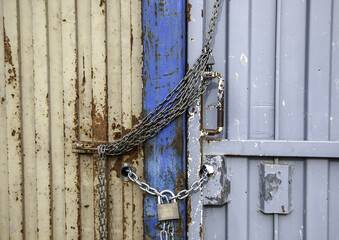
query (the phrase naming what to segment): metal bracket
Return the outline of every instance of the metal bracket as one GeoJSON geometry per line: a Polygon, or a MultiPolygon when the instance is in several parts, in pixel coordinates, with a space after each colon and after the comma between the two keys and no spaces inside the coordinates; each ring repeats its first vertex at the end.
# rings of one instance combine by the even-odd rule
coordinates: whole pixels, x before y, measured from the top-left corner
{"type": "Polygon", "coordinates": [[[90,141],[73,141],[73,145],[72,150],[73,153],[86,154],[97,154],[98,152],[98,146],[100,146],[102,144],[108,144],[108,142],[100,141],[96,142],[90,141]]]}
{"type": "Polygon", "coordinates": [[[121,163],[120,171],[120,175],[121,179],[123,182],[127,182],[131,180],[128,178],[128,174],[126,170],[129,169],[133,172],[135,173],[136,171],[135,166],[134,168],[132,164],[123,162],[124,163],[121,163]]]}
{"type": "Polygon", "coordinates": [[[264,163],[260,163],[259,167],[260,181],[260,211],[267,214],[275,214],[273,213],[282,214],[289,214],[292,210],[291,198],[292,168],[292,164],[280,164],[264,163]]]}
{"type": "Polygon", "coordinates": [[[230,179],[228,175],[230,171],[227,171],[226,157],[221,155],[205,155],[203,159],[203,164],[208,165],[212,165],[214,169],[214,173],[210,177],[208,181],[204,184],[203,189],[203,205],[223,205],[230,201],[230,183],[231,185],[230,179]]]}

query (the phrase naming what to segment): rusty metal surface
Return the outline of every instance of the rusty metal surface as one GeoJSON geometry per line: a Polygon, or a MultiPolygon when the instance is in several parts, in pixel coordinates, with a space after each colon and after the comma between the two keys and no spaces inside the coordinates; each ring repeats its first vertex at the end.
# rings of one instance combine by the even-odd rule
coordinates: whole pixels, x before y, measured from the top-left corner
{"type": "MultiPolygon", "coordinates": [[[[142,1],[143,11],[143,27],[144,59],[143,74],[144,72],[144,89],[143,93],[144,107],[144,113],[147,114],[153,110],[158,103],[162,102],[166,96],[182,78],[185,73],[186,58],[185,53],[185,42],[186,38],[185,27],[185,1],[176,1],[162,0],[160,1],[142,1]]],[[[186,182],[185,174],[186,168],[186,164],[184,156],[184,143],[183,138],[185,134],[185,130],[183,117],[179,117],[163,129],[153,138],[145,142],[144,146],[145,154],[145,178],[147,183],[156,188],[161,190],[168,189],[177,192],[185,188],[186,182]]],[[[159,228],[157,214],[157,202],[155,197],[147,195],[145,199],[145,204],[144,208],[145,214],[145,239],[156,239],[159,233],[159,228]]],[[[186,204],[181,200],[179,204],[180,220],[175,222],[175,239],[184,239],[186,228],[186,204]]]]}
{"type": "MultiPolygon", "coordinates": [[[[0,225],[1,239],[94,239],[98,238],[97,229],[96,157],[92,154],[94,150],[86,151],[74,150],[74,143],[102,142],[113,141],[119,138],[141,119],[142,105],[142,53],[141,30],[141,1],[135,1],[78,1],[58,0],[54,1],[34,0],[5,1],[0,0],[0,63],[0,153],[0,225]]],[[[109,232],[110,239],[143,239],[143,196],[140,190],[132,186],[123,185],[116,170],[115,164],[120,165],[122,159],[134,165],[139,176],[143,173],[143,149],[139,148],[124,157],[111,159],[108,164],[109,232]]]]}

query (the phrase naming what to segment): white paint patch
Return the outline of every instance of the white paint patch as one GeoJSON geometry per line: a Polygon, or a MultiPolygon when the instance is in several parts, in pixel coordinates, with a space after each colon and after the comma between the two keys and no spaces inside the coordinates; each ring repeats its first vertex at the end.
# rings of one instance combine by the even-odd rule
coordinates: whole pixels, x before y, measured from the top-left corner
{"type": "Polygon", "coordinates": [[[335,78],[334,81],[335,79],[336,89],[339,89],[339,78],[335,78]]]}
{"type": "Polygon", "coordinates": [[[241,61],[243,65],[247,65],[248,61],[248,59],[244,53],[242,53],[240,57],[240,61],[241,61]]]}
{"type": "Polygon", "coordinates": [[[284,100],[282,102],[282,106],[284,106],[284,108],[286,104],[284,100]]]}
{"type": "Polygon", "coordinates": [[[300,239],[302,240],[303,238],[302,230],[299,230],[300,239]]]}
{"type": "Polygon", "coordinates": [[[235,73],[235,79],[238,80],[239,76],[239,74],[237,73],[235,73]]]}
{"type": "Polygon", "coordinates": [[[331,115],[330,120],[331,121],[333,121],[333,117],[331,115]]]}
{"type": "Polygon", "coordinates": [[[240,124],[240,120],[236,118],[234,120],[234,125],[236,126],[237,130],[237,138],[240,139],[240,132],[239,128],[240,124]]]}
{"type": "Polygon", "coordinates": [[[256,88],[257,88],[256,84],[254,83],[253,82],[253,87],[256,88]]]}

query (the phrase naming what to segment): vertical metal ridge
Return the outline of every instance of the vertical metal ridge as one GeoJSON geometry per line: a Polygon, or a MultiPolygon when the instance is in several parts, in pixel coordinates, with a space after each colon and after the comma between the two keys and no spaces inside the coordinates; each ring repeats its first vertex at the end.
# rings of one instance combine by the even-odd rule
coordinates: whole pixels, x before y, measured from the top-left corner
{"type": "Polygon", "coordinates": [[[37,173],[36,177],[37,185],[36,193],[37,197],[37,212],[38,218],[37,225],[37,239],[52,238],[52,219],[51,214],[52,210],[51,203],[51,173],[50,150],[50,138],[49,109],[49,92],[48,49],[48,32],[46,27],[47,25],[47,3],[35,0],[32,1],[33,35],[34,44],[33,55],[33,72],[35,89],[34,90],[35,121],[36,125],[35,134],[35,141],[36,149],[35,158],[37,169],[37,173]]]}
{"type": "MultiPolygon", "coordinates": [[[[79,129],[79,139],[90,141],[93,139],[92,125],[92,82],[91,78],[92,58],[92,44],[91,39],[92,33],[91,0],[81,1],[77,0],[77,18],[78,40],[77,44],[78,50],[78,75],[79,97],[79,109],[78,113],[79,129]]],[[[82,155],[80,158],[80,208],[81,219],[80,217],[81,228],[80,237],[86,239],[94,239],[96,228],[94,221],[94,185],[93,180],[94,156],[82,155]]]]}
{"type": "Polygon", "coordinates": [[[79,178],[79,158],[77,154],[72,152],[72,140],[77,139],[78,137],[78,96],[77,55],[77,49],[76,10],[75,5],[76,1],[62,0],[61,5],[62,31],[62,60],[64,95],[63,93],[64,111],[64,139],[65,143],[64,148],[64,156],[65,162],[64,166],[65,180],[65,239],[74,239],[78,238],[80,231],[80,207],[79,178]]]}
{"type": "MultiPolygon", "coordinates": [[[[306,1],[306,22],[305,29],[306,27],[305,36],[305,60],[304,89],[305,92],[304,97],[304,114],[305,112],[304,121],[304,136],[303,140],[307,140],[308,138],[308,98],[309,92],[308,92],[309,62],[309,51],[310,19],[310,9],[311,1],[306,1]]],[[[307,239],[307,232],[308,228],[307,223],[307,217],[306,213],[307,209],[307,201],[308,191],[307,187],[305,187],[303,191],[304,191],[303,198],[303,222],[304,228],[303,235],[304,233],[304,238],[307,239]]],[[[307,180],[308,164],[307,160],[305,159],[306,160],[304,164],[303,165],[303,174],[304,178],[303,180],[305,185],[307,186],[308,182],[307,180]]]]}
{"type": "Polygon", "coordinates": [[[305,93],[304,98],[305,96],[304,102],[305,106],[304,107],[305,116],[304,127],[304,140],[307,140],[308,138],[308,133],[307,129],[308,123],[308,97],[309,93],[308,92],[308,88],[309,66],[309,50],[310,22],[310,9],[311,1],[306,1],[306,26],[305,36],[306,34],[305,41],[306,39],[305,46],[305,83],[304,90],[305,88],[305,93]]]}
{"type": "MultiPolygon", "coordinates": [[[[275,34],[275,39],[276,37],[275,46],[275,89],[274,106],[275,110],[274,113],[274,139],[277,139],[276,140],[280,139],[280,71],[281,49],[281,0],[276,0],[276,11],[275,34]]],[[[278,240],[279,238],[279,216],[278,214],[274,214],[273,221],[273,236],[274,240],[278,240]]],[[[274,163],[278,164],[279,158],[274,158],[274,163]]]]}
{"type": "Polygon", "coordinates": [[[10,227],[9,214],[9,192],[8,185],[9,181],[8,176],[8,167],[7,134],[6,106],[7,99],[6,92],[5,68],[4,43],[4,30],[3,5],[3,0],[0,0],[0,40],[1,38],[0,47],[0,103],[0,152],[2,153],[0,156],[0,183],[1,181],[0,190],[0,231],[4,239],[9,239],[9,231],[10,227]]]}
{"type": "MultiPolygon", "coordinates": [[[[142,26],[141,1],[131,1],[131,69],[131,73],[132,89],[131,87],[132,103],[131,113],[132,115],[132,126],[134,126],[140,122],[142,118],[143,95],[142,94],[143,85],[142,78],[142,38],[142,26]]],[[[143,239],[144,235],[143,218],[143,194],[139,187],[133,184],[132,189],[132,199],[131,203],[132,207],[132,239],[143,239]]],[[[144,174],[143,151],[142,146],[138,146],[136,150],[137,152],[136,156],[134,156],[132,160],[136,169],[136,171],[142,180],[144,174]]]]}
{"type": "MultiPolygon", "coordinates": [[[[247,239],[249,240],[250,238],[250,192],[251,194],[250,185],[250,162],[248,158],[246,159],[247,163],[247,190],[248,188],[247,197],[247,207],[246,205],[247,211],[247,219],[246,223],[247,229],[247,239]]],[[[249,1],[249,5],[248,14],[249,16],[248,21],[248,27],[249,25],[248,32],[248,50],[249,48],[248,54],[249,54],[248,58],[251,59],[252,57],[252,47],[251,49],[252,41],[252,30],[251,32],[252,26],[252,9],[253,9],[252,5],[252,1],[249,1]]],[[[248,87],[247,102],[248,119],[252,118],[251,117],[251,110],[250,112],[251,104],[251,79],[252,73],[251,75],[252,62],[249,62],[248,73],[247,85],[248,87]]],[[[247,123],[247,139],[250,139],[250,133],[251,129],[250,122],[249,120],[247,123]]]]}
{"type": "MultiPolygon", "coordinates": [[[[107,101],[106,58],[106,5],[105,1],[101,1],[91,0],[91,23],[90,27],[91,31],[91,75],[90,80],[92,83],[92,99],[91,103],[92,113],[92,137],[93,141],[107,141],[107,101]]],[[[99,209],[98,201],[99,197],[98,188],[98,180],[97,176],[98,172],[98,166],[97,164],[98,158],[97,154],[93,158],[93,187],[94,209],[93,207],[94,215],[94,238],[99,238],[100,235],[98,227],[100,223],[98,215],[99,209]]],[[[109,220],[109,213],[106,212],[107,217],[109,220]]],[[[104,195],[107,197],[107,190],[104,195]]],[[[108,223],[106,220],[106,230],[108,223]]],[[[106,167],[105,172],[107,172],[107,164],[106,167]]],[[[108,183],[106,180],[106,187],[108,183]]],[[[106,209],[107,211],[107,204],[106,209]]]]}
{"type": "Polygon", "coordinates": [[[331,3],[331,12],[330,35],[330,40],[329,47],[330,45],[329,56],[329,98],[329,105],[328,124],[328,140],[331,140],[331,125],[332,107],[332,90],[333,92],[332,83],[332,63],[333,57],[332,59],[333,51],[333,35],[334,17],[334,0],[332,0],[331,3]]]}
{"type": "Polygon", "coordinates": [[[35,114],[33,102],[34,102],[34,97],[33,64],[33,48],[32,19],[32,3],[28,1],[22,1],[18,1],[18,8],[19,16],[18,20],[19,24],[19,57],[21,61],[19,68],[21,85],[20,89],[22,114],[21,125],[22,137],[21,141],[22,147],[23,171],[22,173],[23,181],[23,209],[24,215],[23,219],[24,223],[24,233],[25,239],[37,239],[37,219],[36,182],[35,147],[35,123],[34,118],[35,114]]]}
{"type": "Polygon", "coordinates": [[[280,140],[280,122],[279,124],[280,118],[279,120],[280,112],[280,69],[281,49],[281,0],[276,0],[276,31],[275,35],[276,39],[275,47],[276,51],[275,58],[275,117],[274,115],[275,121],[275,130],[274,139],[278,140],[279,138],[280,140]]]}
{"type": "MultiPolygon", "coordinates": [[[[107,61],[108,81],[107,85],[108,91],[108,132],[109,142],[120,139],[122,135],[122,126],[121,117],[122,113],[121,98],[121,85],[123,81],[121,71],[121,0],[116,0],[112,1],[107,1],[107,61]]],[[[109,235],[112,239],[123,239],[123,208],[121,207],[123,203],[123,192],[119,169],[122,159],[119,155],[118,157],[113,157],[108,163],[110,170],[109,206],[112,213],[109,220],[113,228],[109,235]]]]}
{"type": "MultiPolygon", "coordinates": [[[[121,59],[122,63],[121,66],[121,71],[123,78],[121,85],[122,87],[121,97],[122,107],[122,135],[127,134],[132,128],[132,75],[131,70],[132,66],[131,61],[131,38],[133,37],[131,31],[131,9],[130,0],[126,1],[121,1],[121,59]]],[[[133,207],[128,201],[128,199],[132,199],[133,195],[132,193],[133,189],[133,186],[131,182],[122,183],[123,197],[123,202],[122,206],[123,210],[123,239],[132,239],[132,234],[128,234],[133,232],[133,222],[132,215],[133,207]]],[[[124,154],[122,158],[124,162],[128,162],[133,164],[133,158],[124,154]]]]}
{"type": "MultiPolygon", "coordinates": [[[[192,66],[196,58],[198,58],[201,52],[205,35],[204,30],[204,21],[207,17],[206,14],[206,7],[205,5],[206,1],[197,1],[189,0],[187,3],[187,43],[188,65],[192,66]],[[203,11],[204,15],[202,17],[200,12],[203,11]]],[[[198,179],[197,175],[196,175],[201,167],[202,154],[200,150],[200,137],[201,102],[199,99],[197,103],[190,107],[188,111],[187,128],[189,133],[187,139],[187,166],[188,186],[198,179]]],[[[202,192],[198,192],[197,194],[191,196],[187,204],[187,232],[187,239],[203,239],[203,215],[202,196],[202,192]]]]}
{"type": "MultiPolygon", "coordinates": [[[[330,136],[332,135],[331,128],[332,108],[332,93],[333,89],[332,84],[332,77],[333,71],[332,67],[333,67],[332,63],[333,59],[333,36],[334,16],[334,0],[331,1],[331,2],[330,33],[330,40],[329,44],[330,48],[329,53],[329,80],[328,78],[329,84],[329,95],[328,120],[328,140],[330,141],[332,137],[330,136]]],[[[327,165],[328,169],[327,170],[327,198],[328,202],[327,207],[327,239],[330,240],[330,200],[331,202],[330,195],[330,182],[331,172],[330,170],[331,160],[328,160],[327,165]]]]}
{"type": "Polygon", "coordinates": [[[20,81],[19,56],[19,50],[18,7],[16,1],[3,1],[3,10],[4,58],[6,88],[6,111],[7,131],[8,173],[9,179],[8,183],[9,199],[9,219],[10,223],[9,236],[10,239],[24,239],[23,214],[23,198],[22,157],[21,153],[22,149],[21,142],[21,116],[20,91],[21,85],[20,81]]]}
{"type": "Polygon", "coordinates": [[[65,239],[65,194],[64,189],[65,185],[64,178],[65,177],[64,170],[64,123],[63,100],[63,90],[62,56],[63,58],[62,49],[62,42],[61,9],[61,0],[48,2],[48,28],[49,40],[48,38],[49,46],[49,67],[50,77],[49,79],[50,83],[49,87],[50,97],[50,118],[51,130],[50,134],[52,140],[51,145],[52,179],[52,197],[53,201],[52,216],[53,228],[52,233],[54,239],[65,239]]]}

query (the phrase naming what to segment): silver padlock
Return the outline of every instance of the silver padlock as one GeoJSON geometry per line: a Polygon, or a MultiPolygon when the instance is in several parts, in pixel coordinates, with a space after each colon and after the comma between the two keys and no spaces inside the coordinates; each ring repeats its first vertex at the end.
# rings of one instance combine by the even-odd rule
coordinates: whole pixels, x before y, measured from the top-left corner
{"type": "MultiPolygon", "coordinates": [[[[158,216],[158,221],[162,221],[177,220],[179,219],[179,213],[178,204],[175,199],[171,201],[173,201],[174,202],[163,203],[161,198],[162,197],[158,196],[158,202],[157,206],[158,216]]],[[[166,193],[170,194],[173,198],[175,196],[173,192],[169,190],[163,190],[163,191],[159,193],[162,195],[166,193]]]]}

